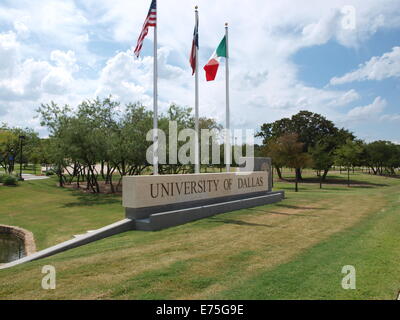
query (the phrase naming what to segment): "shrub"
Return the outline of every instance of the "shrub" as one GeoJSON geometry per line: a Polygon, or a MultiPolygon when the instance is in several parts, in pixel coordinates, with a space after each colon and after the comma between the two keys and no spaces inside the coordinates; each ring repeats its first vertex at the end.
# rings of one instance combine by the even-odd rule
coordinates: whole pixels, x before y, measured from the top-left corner
{"type": "Polygon", "coordinates": [[[18,183],[18,179],[14,176],[8,175],[4,175],[2,178],[2,182],[4,186],[16,186],[18,183]]]}
{"type": "Polygon", "coordinates": [[[4,174],[0,174],[0,183],[2,183],[4,178],[6,175],[4,174]]]}
{"type": "Polygon", "coordinates": [[[56,173],[52,170],[49,170],[45,172],[46,177],[47,176],[51,176],[55,174],[56,173]]]}

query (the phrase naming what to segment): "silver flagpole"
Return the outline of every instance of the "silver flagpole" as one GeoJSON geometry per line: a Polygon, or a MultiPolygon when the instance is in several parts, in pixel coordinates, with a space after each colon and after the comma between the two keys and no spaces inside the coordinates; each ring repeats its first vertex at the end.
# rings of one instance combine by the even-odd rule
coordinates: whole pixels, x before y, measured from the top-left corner
{"type": "Polygon", "coordinates": [[[231,153],[230,128],[230,120],[229,99],[229,57],[228,36],[228,23],[225,23],[225,30],[226,52],[226,57],[225,62],[226,62],[225,66],[226,70],[226,136],[227,134],[225,143],[226,145],[225,153],[226,171],[230,173],[231,153]]]}
{"type": "Polygon", "coordinates": [[[158,131],[157,133],[158,125],[158,104],[157,83],[158,71],[157,64],[157,16],[156,19],[156,23],[154,27],[154,49],[153,57],[154,55],[153,68],[153,76],[154,80],[153,87],[153,174],[158,176],[158,147],[159,149],[158,142],[158,131]]]}
{"type": "MultiPolygon", "coordinates": [[[[195,51],[196,49],[195,76],[195,173],[200,173],[200,166],[199,133],[199,94],[198,73],[198,49],[197,45],[195,51]]],[[[195,10],[195,21],[197,27],[198,25],[198,18],[199,20],[198,12],[198,8],[196,5],[195,10]]],[[[198,34],[198,29],[197,32],[198,34]]]]}

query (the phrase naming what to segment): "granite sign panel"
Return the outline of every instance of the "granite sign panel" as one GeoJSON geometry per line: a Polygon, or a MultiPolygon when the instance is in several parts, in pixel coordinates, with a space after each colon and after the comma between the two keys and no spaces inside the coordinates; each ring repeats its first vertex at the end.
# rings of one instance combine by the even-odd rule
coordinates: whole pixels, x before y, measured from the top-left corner
{"type": "Polygon", "coordinates": [[[140,208],[165,205],[176,203],[188,202],[240,195],[251,194],[270,191],[271,187],[267,171],[257,171],[259,172],[233,173],[212,173],[192,174],[170,175],[146,176],[127,176],[123,178],[123,206],[127,208],[140,208]]]}

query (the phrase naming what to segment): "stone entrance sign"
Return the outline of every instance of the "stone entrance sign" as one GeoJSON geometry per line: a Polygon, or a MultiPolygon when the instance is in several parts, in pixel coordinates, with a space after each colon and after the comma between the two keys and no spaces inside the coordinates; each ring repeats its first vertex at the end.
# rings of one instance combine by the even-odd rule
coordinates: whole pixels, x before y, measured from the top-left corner
{"type": "Polygon", "coordinates": [[[253,193],[268,192],[271,188],[268,177],[267,171],[258,171],[260,172],[234,173],[212,173],[172,175],[144,176],[128,176],[123,178],[123,206],[127,208],[140,208],[173,204],[226,197],[231,197],[253,193]]]}
{"type": "Polygon", "coordinates": [[[270,162],[264,160],[267,171],[219,173],[185,174],[148,176],[127,176],[123,178],[123,204],[127,218],[135,221],[135,229],[152,231],[182,224],[214,215],[220,213],[263,205],[280,201],[284,198],[284,191],[271,191],[272,182],[271,177],[270,162]]]}

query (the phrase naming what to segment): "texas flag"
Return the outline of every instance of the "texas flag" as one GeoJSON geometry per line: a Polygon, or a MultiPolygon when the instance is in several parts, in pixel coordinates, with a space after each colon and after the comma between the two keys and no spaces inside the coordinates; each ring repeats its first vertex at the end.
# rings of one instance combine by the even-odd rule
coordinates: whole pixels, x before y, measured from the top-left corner
{"type": "Polygon", "coordinates": [[[196,62],[198,57],[197,56],[197,51],[199,47],[199,40],[198,29],[199,25],[198,16],[196,13],[196,19],[194,31],[193,35],[193,39],[191,52],[190,57],[190,62],[192,69],[192,75],[195,73],[196,69],[196,62]]]}

